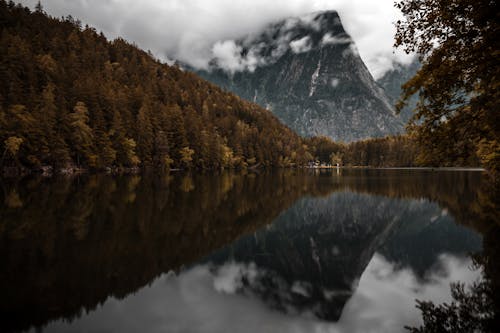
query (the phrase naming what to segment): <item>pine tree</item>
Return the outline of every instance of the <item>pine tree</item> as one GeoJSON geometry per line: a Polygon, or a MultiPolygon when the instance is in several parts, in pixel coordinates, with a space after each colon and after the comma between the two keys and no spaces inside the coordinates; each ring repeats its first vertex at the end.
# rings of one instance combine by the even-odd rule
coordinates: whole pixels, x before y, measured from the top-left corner
{"type": "Polygon", "coordinates": [[[43,13],[43,7],[40,0],[39,0],[35,6],[35,12],[38,13],[43,13]]]}
{"type": "Polygon", "coordinates": [[[34,114],[35,119],[38,124],[38,129],[36,137],[37,145],[37,151],[41,161],[51,164],[55,163],[53,156],[53,144],[56,140],[55,128],[57,123],[57,108],[55,104],[55,85],[50,82],[44,87],[41,97],[41,100],[34,114]]]}
{"type": "Polygon", "coordinates": [[[84,102],[77,102],[73,110],[73,112],[68,114],[66,119],[69,130],[70,130],[69,137],[75,152],[75,161],[77,166],[81,166],[84,162],[91,166],[95,166],[97,162],[97,157],[93,154],[91,149],[92,147],[93,134],[92,130],[89,126],[88,110],[84,102]]]}
{"type": "Polygon", "coordinates": [[[154,133],[153,126],[151,120],[151,109],[150,100],[146,96],[137,116],[137,127],[138,131],[137,138],[137,151],[138,155],[142,162],[144,166],[153,166],[154,137],[154,133]]]}
{"type": "Polygon", "coordinates": [[[92,127],[94,135],[94,148],[99,158],[96,167],[101,168],[112,166],[116,159],[117,153],[113,146],[108,134],[107,127],[101,110],[98,106],[93,112],[94,116],[94,123],[92,127]]]}

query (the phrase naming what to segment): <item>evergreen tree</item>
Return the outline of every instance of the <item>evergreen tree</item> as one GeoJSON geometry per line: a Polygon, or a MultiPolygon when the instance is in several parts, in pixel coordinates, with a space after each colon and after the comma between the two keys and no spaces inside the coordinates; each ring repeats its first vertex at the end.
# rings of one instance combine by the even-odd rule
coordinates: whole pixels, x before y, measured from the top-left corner
{"type": "Polygon", "coordinates": [[[154,139],[155,141],[153,126],[151,120],[151,112],[152,114],[149,98],[145,98],[145,99],[139,111],[137,118],[137,127],[138,131],[137,138],[137,149],[138,155],[142,162],[144,166],[152,166],[153,161],[154,139]]]}
{"type": "Polygon", "coordinates": [[[69,136],[75,155],[75,159],[77,166],[81,166],[85,160],[91,166],[96,166],[97,160],[97,156],[93,154],[91,148],[92,148],[93,132],[88,123],[89,123],[88,110],[84,102],[77,102],[72,113],[67,114],[67,124],[70,132],[69,136]]]}

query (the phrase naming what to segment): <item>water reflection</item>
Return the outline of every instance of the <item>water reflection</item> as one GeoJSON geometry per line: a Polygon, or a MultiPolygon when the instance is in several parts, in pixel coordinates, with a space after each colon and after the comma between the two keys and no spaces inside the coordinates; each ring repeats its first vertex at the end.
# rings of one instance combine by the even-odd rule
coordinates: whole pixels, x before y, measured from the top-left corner
{"type": "Polygon", "coordinates": [[[429,295],[449,295],[446,281],[470,277],[460,273],[468,267],[466,254],[481,249],[481,237],[454,221],[470,227],[492,212],[482,208],[489,205],[488,195],[483,189],[481,174],[468,172],[440,172],[341,170],[341,174],[324,172],[313,173],[294,171],[258,174],[186,175],[117,177],[93,176],[69,179],[32,179],[3,181],[0,202],[0,294],[5,295],[0,302],[0,321],[7,332],[50,323],[46,331],[243,331],[253,329],[273,331],[343,330],[351,327],[353,318],[365,324],[395,327],[414,323],[419,312],[408,309],[405,323],[398,319],[392,323],[387,313],[413,304],[414,298],[429,295]],[[385,299],[377,290],[387,290],[392,284],[396,297],[385,306],[377,305],[376,298],[385,299]],[[397,287],[400,280],[410,282],[397,287]],[[170,271],[177,274],[161,275],[170,271]]]}
{"type": "Polygon", "coordinates": [[[338,322],[332,323],[318,320],[307,313],[292,316],[278,311],[271,311],[253,294],[237,292],[242,288],[244,275],[249,279],[248,283],[253,283],[252,278],[264,274],[257,266],[233,262],[228,262],[221,266],[201,265],[189,269],[178,275],[163,275],[139,293],[128,298],[123,303],[115,299],[106,301],[98,310],[71,324],[59,321],[49,326],[51,332],[106,331],[129,332],[145,331],[150,332],[360,332],[400,332],[405,324],[419,322],[419,312],[414,306],[414,298],[425,297],[437,301],[449,299],[449,282],[458,278],[466,282],[473,281],[479,273],[470,270],[470,260],[461,259],[451,256],[442,256],[439,263],[446,268],[446,275],[429,275],[429,283],[421,283],[410,270],[396,270],[393,265],[377,253],[371,261],[361,279],[358,288],[346,305],[341,318],[338,322]]]}
{"type": "Polygon", "coordinates": [[[301,200],[275,220],[268,228],[247,236],[210,256],[207,261],[222,264],[231,260],[236,262],[255,263],[262,271],[244,279],[250,281],[241,288],[258,295],[272,308],[288,313],[310,313],[321,319],[335,321],[339,319],[345,303],[356,289],[358,281],[376,252],[389,253],[398,259],[394,262],[398,267],[412,269],[420,279],[424,279],[428,269],[438,270],[438,256],[444,252],[461,256],[480,250],[481,241],[479,236],[463,227],[455,225],[448,215],[436,220],[435,215],[442,215],[442,209],[437,205],[426,200],[395,199],[376,195],[342,192],[333,194],[325,198],[306,198],[301,200]],[[426,264],[423,268],[421,262],[426,264]]]}

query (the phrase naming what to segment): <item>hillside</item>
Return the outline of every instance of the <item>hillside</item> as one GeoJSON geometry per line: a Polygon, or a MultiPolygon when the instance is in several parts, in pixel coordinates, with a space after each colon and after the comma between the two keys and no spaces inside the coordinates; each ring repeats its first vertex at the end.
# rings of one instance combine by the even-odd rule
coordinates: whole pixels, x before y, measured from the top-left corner
{"type": "Polygon", "coordinates": [[[161,63],[142,50],[120,38],[109,42],[104,35],[72,18],[57,19],[47,16],[42,9],[32,12],[27,8],[0,0],[0,7],[0,140],[3,152],[0,162],[1,167],[36,169],[47,166],[57,168],[77,167],[94,169],[136,167],[187,168],[192,167],[209,169],[257,165],[270,166],[285,166],[295,163],[304,164],[308,155],[300,137],[284,125],[268,111],[201,79],[196,75],[161,63]]]}

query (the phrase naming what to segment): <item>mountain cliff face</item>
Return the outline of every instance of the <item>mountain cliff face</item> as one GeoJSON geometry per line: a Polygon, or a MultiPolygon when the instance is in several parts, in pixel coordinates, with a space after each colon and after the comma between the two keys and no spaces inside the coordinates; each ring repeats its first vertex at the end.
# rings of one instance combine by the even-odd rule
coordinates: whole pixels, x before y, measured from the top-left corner
{"type": "Polygon", "coordinates": [[[218,45],[214,50],[231,50],[237,59],[217,56],[219,51],[211,62],[209,70],[196,72],[202,77],[247,99],[255,102],[269,109],[285,123],[300,134],[305,136],[324,135],[334,139],[348,142],[371,137],[378,137],[401,132],[403,128],[402,121],[394,113],[391,101],[380,86],[376,83],[359,55],[352,39],[344,30],[337,12],[328,11],[297,18],[290,18],[269,26],[260,34],[252,35],[237,41],[226,41],[218,45]]]}
{"type": "MultiPolygon", "coordinates": [[[[413,77],[419,69],[421,65],[419,61],[416,59],[409,64],[395,64],[393,69],[385,73],[382,77],[377,80],[377,82],[384,90],[394,106],[399,99],[402,92],[401,86],[413,77]]],[[[401,110],[400,116],[404,123],[406,124],[413,114],[413,110],[418,102],[418,96],[416,94],[410,98],[406,107],[401,110]]]]}
{"type": "Polygon", "coordinates": [[[380,252],[400,267],[409,268],[423,278],[429,268],[436,264],[440,253],[461,254],[480,249],[480,237],[453,222],[453,218],[443,213],[439,205],[426,200],[397,199],[351,192],[339,192],[324,198],[303,198],[281,215],[270,225],[210,255],[207,260],[219,265],[230,262],[255,265],[250,276],[242,272],[241,292],[255,294],[271,307],[285,312],[310,313],[319,318],[332,321],[338,320],[346,303],[357,289],[357,284],[376,252],[380,252]],[[452,235],[449,241],[443,241],[446,235],[452,235]]]}

